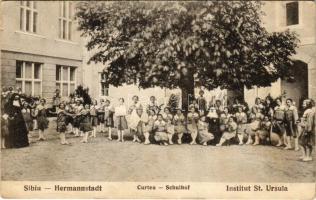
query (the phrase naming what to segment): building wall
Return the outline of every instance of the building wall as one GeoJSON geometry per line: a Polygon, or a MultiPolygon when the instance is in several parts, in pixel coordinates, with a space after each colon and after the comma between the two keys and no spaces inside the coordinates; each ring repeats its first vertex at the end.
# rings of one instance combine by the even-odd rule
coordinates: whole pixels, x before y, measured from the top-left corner
{"type": "Polygon", "coordinates": [[[42,68],[43,69],[42,74],[42,97],[46,98],[50,102],[56,88],[56,65],[74,66],[78,66],[76,72],[77,84],[82,84],[83,77],[82,76],[82,61],[68,59],[60,58],[56,58],[47,56],[35,55],[24,53],[15,52],[7,51],[1,51],[1,72],[2,86],[7,87],[15,87],[16,83],[16,61],[19,60],[33,62],[43,63],[42,68]]]}
{"type": "Polygon", "coordinates": [[[72,41],[58,39],[59,1],[37,1],[38,19],[38,30],[36,34],[20,31],[20,1],[11,1],[3,2],[2,0],[1,5],[2,24],[1,39],[1,48],[9,51],[24,52],[32,54],[71,59],[78,60],[82,60],[82,43],[79,32],[75,30],[77,26],[75,22],[72,27],[72,41]]]}
{"type": "MultiPolygon", "coordinates": [[[[316,65],[315,61],[316,51],[316,3],[312,1],[305,1],[299,2],[299,25],[286,26],[286,15],[285,6],[288,1],[278,2],[272,1],[270,2],[265,2],[263,9],[265,14],[262,18],[263,23],[269,32],[290,30],[296,32],[300,41],[297,50],[297,54],[292,57],[292,59],[302,61],[308,65],[308,88],[308,97],[311,98],[316,99],[316,83],[315,79],[316,71],[316,65]]],[[[298,88],[298,84],[303,81],[306,77],[296,77],[297,82],[292,84],[288,83],[284,80],[273,83],[271,87],[261,88],[254,88],[250,90],[245,90],[245,98],[251,105],[254,101],[255,97],[259,97],[263,98],[269,94],[274,97],[277,97],[286,92],[285,98],[293,98],[298,103],[302,91],[298,88]]]]}
{"type": "MultiPolygon", "coordinates": [[[[56,88],[56,65],[62,65],[76,67],[76,84],[82,84],[83,80],[82,72],[83,48],[83,44],[80,37],[80,33],[76,29],[76,21],[72,21],[72,40],[65,40],[59,39],[59,2],[47,1],[37,1],[37,9],[38,16],[37,31],[36,33],[24,32],[20,30],[20,1],[10,1],[8,2],[1,2],[1,23],[0,27],[1,41],[1,82],[2,86],[11,86],[15,87],[16,77],[16,60],[43,63],[42,68],[42,96],[50,101],[56,88]]],[[[73,3],[73,8],[72,13],[74,13],[74,7],[75,3],[73,3]]]]}

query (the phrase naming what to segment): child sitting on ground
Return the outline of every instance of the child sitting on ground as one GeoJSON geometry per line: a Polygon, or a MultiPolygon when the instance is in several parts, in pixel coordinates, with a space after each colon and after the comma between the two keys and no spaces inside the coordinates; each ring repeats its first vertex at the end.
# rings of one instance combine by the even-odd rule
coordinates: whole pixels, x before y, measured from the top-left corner
{"type": "Polygon", "coordinates": [[[231,115],[228,119],[228,123],[227,124],[224,132],[221,138],[219,143],[215,146],[222,146],[224,143],[225,142],[230,140],[236,136],[237,124],[234,120],[232,116],[231,115]]]}
{"type": "Polygon", "coordinates": [[[206,146],[208,142],[214,139],[214,135],[208,131],[209,125],[206,121],[206,118],[204,114],[200,119],[198,123],[198,139],[199,143],[205,146],[206,146]]]}
{"type": "Polygon", "coordinates": [[[270,135],[271,129],[271,123],[268,116],[264,116],[264,118],[262,122],[260,123],[260,127],[255,133],[255,143],[252,145],[258,145],[260,144],[260,140],[268,140],[270,135]]]}
{"type": "Polygon", "coordinates": [[[155,135],[154,137],[157,142],[161,145],[168,145],[168,141],[169,139],[167,133],[167,123],[163,120],[163,116],[160,114],[158,114],[157,117],[157,119],[154,124],[155,135]]]}

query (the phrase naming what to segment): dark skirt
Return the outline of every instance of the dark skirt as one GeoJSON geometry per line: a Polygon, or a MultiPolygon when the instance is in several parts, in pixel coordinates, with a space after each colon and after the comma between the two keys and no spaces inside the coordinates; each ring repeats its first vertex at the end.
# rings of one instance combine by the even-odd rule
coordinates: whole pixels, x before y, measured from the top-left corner
{"type": "Polygon", "coordinates": [[[209,132],[214,134],[214,140],[212,140],[212,141],[213,144],[217,144],[219,142],[222,135],[222,132],[220,132],[219,123],[219,122],[218,118],[209,118],[209,132]]]}
{"type": "Polygon", "coordinates": [[[75,116],[77,117],[73,118],[73,127],[75,128],[79,128],[80,126],[81,117],[79,116],[75,116]]]}
{"type": "Polygon", "coordinates": [[[18,148],[25,147],[29,146],[28,135],[27,137],[28,133],[27,128],[25,122],[21,113],[19,113],[13,120],[9,120],[8,125],[9,134],[6,138],[6,148],[18,148]]]}
{"type": "Polygon", "coordinates": [[[281,136],[283,135],[285,130],[284,123],[281,121],[275,121],[273,124],[272,128],[272,132],[276,133],[280,136],[281,136]]]}
{"type": "Polygon", "coordinates": [[[116,128],[119,130],[125,130],[129,127],[127,125],[127,121],[125,117],[126,116],[117,116],[116,119],[116,128]]]}
{"type": "Polygon", "coordinates": [[[93,127],[94,125],[94,127],[98,125],[99,124],[98,119],[98,117],[96,116],[91,116],[91,123],[93,127]]]}
{"type": "Polygon", "coordinates": [[[288,136],[290,136],[297,137],[297,127],[295,123],[293,122],[295,121],[286,121],[284,125],[287,137],[288,136]]]}
{"type": "Polygon", "coordinates": [[[80,124],[80,131],[87,132],[94,130],[93,129],[92,124],[88,122],[84,122],[80,124]]]}
{"type": "Polygon", "coordinates": [[[308,132],[304,131],[300,136],[299,138],[299,142],[301,146],[312,146],[313,144],[313,139],[312,141],[313,136],[312,132],[308,132]]]}
{"type": "Polygon", "coordinates": [[[66,132],[67,128],[67,126],[65,122],[57,122],[57,132],[61,133],[66,132]]]}
{"type": "Polygon", "coordinates": [[[104,117],[104,112],[98,112],[97,117],[98,117],[98,121],[99,125],[100,123],[104,123],[105,122],[104,117]]]}
{"type": "Polygon", "coordinates": [[[48,126],[49,122],[47,118],[43,116],[39,116],[37,119],[38,127],[38,129],[43,131],[48,128],[48,126]]]}
{"type": "Polygon", "coordinates": [[[67,125],[71,124],[73,127],[74,119],[74,118],[70,116],[67,116],[66,119],[66,125],[67,125]]]}
{"type": "Polygon", "coordinates": [[[104,122],[106,127],[114,127],[114,123],[113,114],[111,115],[106,119],[105,118],[105,122],[104,122]]]}

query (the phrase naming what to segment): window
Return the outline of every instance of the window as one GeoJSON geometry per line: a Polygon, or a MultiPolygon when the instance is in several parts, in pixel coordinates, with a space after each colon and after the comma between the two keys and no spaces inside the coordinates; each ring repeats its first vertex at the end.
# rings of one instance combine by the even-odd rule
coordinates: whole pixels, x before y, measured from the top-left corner
{"type": "Polygon", "coordinates": [[[74,92],[76,85],[76,67],[64,66],[57,65],[56,68],[56,89],[58,89],[61,91],[61,95],[64,96],[68,96],[72,93],[74,92]]]}
{"type": "Polygon", "coordinates": [[[109,88],[108,84],[105,83],[105,80],[106,78],[104,74],[100,73],[100,96],[108,96],[109,94],[109,88]]]}
{"type": "Polygon", "coordinates": [[[299,24],[299,2],[291,2],[286,4],[286,25],[288,26],[292,25],[296,25],[299,24]]]}
{"type": "Polygon", "coordinates": [[[59,4],[59,38],[61,39],[68,40],[72,40],[72,2],[68,1],[60,1],[59,4]]]}
{"type": "Polygon", "coordinates": [[[20,30],[22,31],[34,33],[37,33],[37,29],[38,25],[37,26],[38,21],[37,2],[35,1],[20,1],[20,30]]]}
{"type": "Polygon", "coordinates": [[[16,61],[16,86],[22,89],[22,92],[26,94],[27,95],[37,96],[41,96],[42,92],[42,65],[41,63],[37,63],[22,61],[16,61]]]}

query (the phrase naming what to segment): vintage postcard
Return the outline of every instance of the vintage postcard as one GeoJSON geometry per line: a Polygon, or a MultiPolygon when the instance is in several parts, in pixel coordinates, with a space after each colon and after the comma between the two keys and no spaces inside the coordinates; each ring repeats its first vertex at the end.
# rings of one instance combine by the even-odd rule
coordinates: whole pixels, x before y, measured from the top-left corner
{"type": "Polygon", "coordinates": [[[316,166],[315,147],[316,115],[316,1],[1,1],[0,23],[1,48],[1,198],[61,198],[166,199],[315,199],[316,166]]]}

